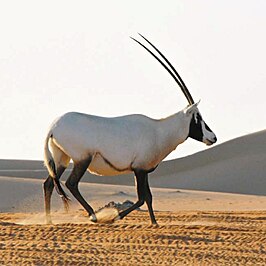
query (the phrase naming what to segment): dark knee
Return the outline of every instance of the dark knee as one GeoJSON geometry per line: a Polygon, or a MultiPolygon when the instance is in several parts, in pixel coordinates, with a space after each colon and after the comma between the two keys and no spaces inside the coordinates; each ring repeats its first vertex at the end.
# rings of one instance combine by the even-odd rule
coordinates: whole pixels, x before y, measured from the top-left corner
{"type": "Polygon", "coordinates": [[[43,187],[45,191],[50,191],[54,188],[54,184],[52,179],[53,178],[49,176],[45,181],[43,184],[43,187]]]}
{"type": "Polygon", "coordinates": [[[65,184],[67,188],[71,191],[77,189],[77,183],[72,182],[69,180],[67,180],[65,184]]]}
{"type": "Polygon", "coordinates": [[[64,172],[66,168],[65,166],[60,165],[57,170],[57,176],[60,177],[61,177],[61,176],[64,172]]]}

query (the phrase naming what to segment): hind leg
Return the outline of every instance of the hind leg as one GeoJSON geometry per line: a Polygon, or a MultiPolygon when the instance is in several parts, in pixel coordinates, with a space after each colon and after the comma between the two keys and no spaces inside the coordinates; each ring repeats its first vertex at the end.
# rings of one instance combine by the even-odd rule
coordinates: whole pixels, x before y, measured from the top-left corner
{"type": "Polygon", "coordinates": [[[43,184],[43,186],[45,205],[46,223],[49,224],[51,224],[50,205],[51,207],[51,197],[54,187],[54,185],[53,178],[49,175],[43,184]]]}
{"type": "MultiPolygon", "coordinates": [[[[67,167],[68,167],[70,159],[53,141],[52,142],[51,140],[50,145],[53,155],[57,171],[57,175],[56,177],[58,181],[59,179],[67,167]]],[[[51,224],[51,217],[50,213],[51,205],[51,198],[54,187],[54,178],[49,175],[43,185],[45,203],[46,222],[51,224]]],[[[63,200],[64,206],[66,211],[68,208],[68,203],[63,200]]]]}
{"type": "MultiPolygon", "coordinates": [[[[54,182],[53,177],[52,177],[49,175],[43,184],[44,197],[45,201],[45,207],[46,219],[46,223],[49,224],[51,223],[51,214],[50,216],[51,208],[51,198],[54,187],[54,182]]],[[[63,173],[64,172],[66,168],[62,166],[58,168],[57,173],[58,177],[60,178],[63,173]]],[[[66,209],[66,206],[65,207],[66,209]]]]}
{"type": "MultiPolygon", "coordinates": [[[[64,152],[62,150],[55,141],[53,138],[51,142],[50,141],[50,146],[52,151],[53,157],[56,167],[57,171],[57,175],[55,179],[53,181],[58,184],[61,176],[65,170],[68,166],[70,161],[70,157],[64,152]]],[[[66,194],[65,197],[61,197],[64,205],[65,210],[68,211],[69,207],[69,201],[66,199],[68,198],[66,194]]],[[[60,195],[65,194],[63,190],[61,193],[59,192],[60,195]]],[[[56,188],[60,188],[62,186],[56,186],[56,188]]]]}
{"type": "Polygon", "coordinates": [[[80,193],[78,188],[78,184],[80,180],[84,174],[88,167],[91,161],[91,158],[86,159],[88,160],[84,160],[80,162],[74,162],[74,167],[72,171],[65,184],[72,194],[84,208],[88,213],[92,220],[96,222],[96,219],[94,211],[92,208],[86,201],[80,193]]]}

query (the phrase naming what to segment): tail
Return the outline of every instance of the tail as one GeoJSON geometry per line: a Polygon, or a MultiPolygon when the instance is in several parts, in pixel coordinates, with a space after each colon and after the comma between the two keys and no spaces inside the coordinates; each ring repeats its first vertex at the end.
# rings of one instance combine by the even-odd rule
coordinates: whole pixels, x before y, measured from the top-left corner
{"type": "Polygon", "coordinates": [[[45,141],[44,152],[44,164],[46,167],[49,173],[49,175],[55,178],[57,174],[56,169],[55,163],[52,155],[49,149],[49,143],[50,137],[51,139],[53,135],[50,131],[47,136],[45,141]]]}
{"type": "Polygon", "coordinates": [[[57,192],[61,197],[63,201],[66,208],[67,210],[68,208],[68,203],[70,200],[70,199],[64,191],[60,183],[59,178],[57,175],[57,171],[56,167],[52,154],[49,149],[49,142],[53,135],[51,131],[50,130],[46,138],[44,148],[44,164],[46,167],[49,173],[49,174],[53,179],[55,187],[57,192]]]}

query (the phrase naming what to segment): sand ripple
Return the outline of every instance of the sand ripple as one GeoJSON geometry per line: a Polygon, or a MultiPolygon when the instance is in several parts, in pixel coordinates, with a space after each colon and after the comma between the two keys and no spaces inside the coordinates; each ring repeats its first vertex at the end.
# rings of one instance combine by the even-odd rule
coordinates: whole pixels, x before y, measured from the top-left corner
{"type": "Polygon", "coordinates": [[[83,222],[74,223],[71,219],[71,215],[57,214],[58,221],[65,222],[53,225],[27,224],[22,225],[17,222],[36,216],[38,214],[0,214],[0,265],[208,265],[266,265],[266,211],[252,212],[156,212],[160,227],[150,226],[147,212],[135,212],[127,218],[112,224],[99,224],[85,223],[86,219],[82,212],[75,213],[75,217],[81,217],[83,222]]]}

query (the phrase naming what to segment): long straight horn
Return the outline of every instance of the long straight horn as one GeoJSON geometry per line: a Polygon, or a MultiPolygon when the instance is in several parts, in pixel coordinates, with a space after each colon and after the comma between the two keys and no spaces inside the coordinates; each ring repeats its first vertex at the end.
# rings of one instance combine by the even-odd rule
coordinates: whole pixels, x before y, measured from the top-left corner
{"type": "Polygon", "coordinates": [[[167,65],[144,45],[135,39],[131,37],[131,38],[139,44],[146,50],[156,59],[160,62],[160,64],[164,67],[177,83],[181,89],[188,101],[191,106],[194,102],[194,101],[191,95],[184,82],[176,70],[165,56],[160,52],[158,48],[157,48],[148,40],[143,36],[140,34],[139,34],[142,38],[148,42],[160,55],[166,62],[169,65],[172,70],[172,71],[169,69],[167,65]],[[175,75],[173,73],[174,71],[175,75]]]}

